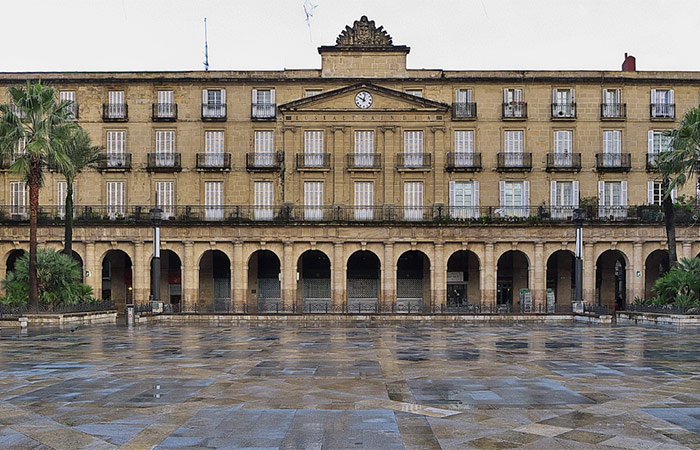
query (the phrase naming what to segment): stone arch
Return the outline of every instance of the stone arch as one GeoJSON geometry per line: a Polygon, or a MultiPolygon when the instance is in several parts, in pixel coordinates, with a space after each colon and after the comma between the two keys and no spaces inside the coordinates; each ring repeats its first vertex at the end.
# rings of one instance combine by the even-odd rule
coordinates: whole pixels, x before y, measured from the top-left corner
{"type": "Polygon", "coordinates": [[[326,253],[320,250],[305,250],[299,257],[297,261],[297,272],[298,276],[297,287],[297,301],[304,312],[332,312],[331,293],[332,265],[331,260],[326,253]]]}
{"type": "Polygon", "coordinates": [[[252,312],[262,313],[277,312],[283,309],[281,302],[281,260],[277,254],[273,251],[268,249],[260,249],[252,252],[248,258],[247,267],[248,278],[247,283],[246,303],[244,308],[252,312]]]}
{"type": "MultiPolygon", "coordinates": [[[[520,303],[520,295],[521,289],[530,289],[529,282],[529,274],[530,262],[526,252],[519,250],[509,250],[501,254],[497,262],[497,304],[500,310],[525,311],[528,309],[528,305],[520,303]]],[[[532,307],[532,303],[530,303],[530,310],[532,307]]]]}
{"type": "Polygon", "coordinates": [[[371,251],[367,250],[357,250],[351,254],[346,263],[346,286],[347,308],[349,312],[377,312],[378,308],[381,289],[381,261],[378,255],[371,251]]]}
{"type": "Polygon", "coordinates": [[[653,286],[657,279],[664,275],[669,269],[669,255],[668,250],[658,249],[653,251],[647,256],[644,267],[645,279],[645,288],[644,292],[645,298],[649,298],[654,297],[653,286]]]}
{"type": "Polygon", "coordinates": [[[200,257],[198,264],[199,268],[199,287],[198,300],[203,310],[212,310],[216,312],[230,312],[232,308],[231,301],[231,261],[224,251],[216,249],[210,249],[203,252],[200,257]]]}
{"type": "Polygon", "coordinates": [[[13,270],[15,266],[18,259],[22,257],[26,253],[29,251],[22,249],[14,249],[7,252],[5,259],[6,273],[8,273],[13,270]]]}
{"type": "Polygon", "coordinates": [[[480,261],[477,254],[470,250],[463,250],[454,251],[447,260],[445,269],[447,274],[446,279],[446,306],[448,311],[456,311],[464,309],[468,309],[470,305],[480,305],[481,301],[480,295],[481,291],[480,282],[480,261]]]}
{"type": "Polygon", "coordinates": [[[101,275],[102,279],[101,294],[101,298],[106,299],[110,299],[115,303],[115,308],[119,311],[124,311],[126,304],[133,304],[133,284],[132,261],[130,256],[122,250],[118,249],[113,249],[105,252],[102,257],[101,262],[101,275]]]}
{"type": "Polygon", "coordinates": [[[561,311],[570,307],[574,298],[575,288],[575,255],[571,250],[561,249],[551,253],[547,260],[546,271],[546,284],[545,299],[547,310],[553,312],[556,310],[561,311]],[[548,298],[548,292],[551,292],[554,302],[552,303],[548,298]]]}
{"type": "Polygon", "coordinates": [[[612,311],[620,309],[624,309],[628,300],[627,298],[627,269],[629,266],[628,258],[621,250],[615,249],[609,249],[602,252],[598,257],[596,261],[596,303],[602,306],[606,306],[612,311]]]}
{"type": "Polygon", "coordinates": [[[81,274],[80,281],[84,283],[85,276],[84,263],[82,258],[79,253],[74,250],[72,250],[72,257],[79,265],[81,274]]]}
{"type": "MultiPolygon", "coordinates": [[[[180,311],[182,303],[182,289],[183,267],[182,261],[179,255],[173,249],[162,249],[160,258],[161,262],[160,278],[160,301],[169,306],[174,311],[180,311]]],[[[149,285],[153,286],[152,274],[151,275],[149,270],[151,284],[149,285]]],[[[154,258],[150,257],[149,262],[154,258]]]]}
{"type": "Polygon", "coordinates": [[[427,312],[431,304],[431,263],[429,257],[423,252],[419,250],[409,250],[402,253],[397,259],[396,288],[397,301],[395,310],[398,312],[427,312]]]}

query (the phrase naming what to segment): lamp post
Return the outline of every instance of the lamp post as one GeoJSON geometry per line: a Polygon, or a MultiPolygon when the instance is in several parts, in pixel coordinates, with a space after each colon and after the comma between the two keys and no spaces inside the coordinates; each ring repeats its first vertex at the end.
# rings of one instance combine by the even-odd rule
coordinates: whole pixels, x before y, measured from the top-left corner
{"type": "Polygon", "coordinates": [[[158,308],[160,301],[160,274],[161,270],[160,257],[160,227],[162,219],[162,210],[157,207],[150,210],[150,217],[153,228],[153,257],[151,263],[151,295],[150,297],[151,305],[154,309],[158,308]]]}
{"type": "Polygon", "coordinates": [[[576,208],[573,212],[573,218],[576,228],[575,267],[575,287],[573,308],[574,312],[583,312],[583,288],[582,284],[583,278],[583,262],[582,258],[583,248],[583,223],[586,216],[586,211],[582,208],[576,208]]]}

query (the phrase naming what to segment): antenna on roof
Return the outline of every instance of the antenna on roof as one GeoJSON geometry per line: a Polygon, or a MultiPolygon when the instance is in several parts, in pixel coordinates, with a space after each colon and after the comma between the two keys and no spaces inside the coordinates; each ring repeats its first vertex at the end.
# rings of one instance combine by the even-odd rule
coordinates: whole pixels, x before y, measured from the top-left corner
{"type": "Polygon", "coordinates": [[[205,36],[205,56],[204,67],[205,71],[209,71],[208,51],[207,27],[207,20],[205,16],[204,20],[205,36]]]}

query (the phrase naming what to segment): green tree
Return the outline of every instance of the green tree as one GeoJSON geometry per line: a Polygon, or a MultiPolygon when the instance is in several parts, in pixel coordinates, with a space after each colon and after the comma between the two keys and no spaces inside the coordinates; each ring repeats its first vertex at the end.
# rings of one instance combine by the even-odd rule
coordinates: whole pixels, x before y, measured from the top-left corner
{"type": "MultiPolygon", "coordinates": [[[[60,253],[53,249],[39,249],[37,256],[38,294],[40,303],[49,305],[56,306],[92,301],[92,288],[80,282],[82,273],[79,264],[70,256],[60,253]]],[[[0,300],[1,304],[22,305],[27,304],[29,297],[29,255],[25,254],[18,259],[14,270],[9,272],[1,284],[7,293],[0,300]]]]}
{"type": "Polygon", "coordinates": [[[81,171],[87,168],[95,168],[99,162],[103,160],[102,149],[100,146],[92,146],[89,134],[81,128],[77,126],[70,138],[65,144],[65,154],[67,158],[67,164],[62,164],[58,162],[53,163],[64,176],[66,180],[65,217],[64,234],[64,246],[63,253],[72,257],[73,213],[73,183],[81,171]]]}
{"type": "Polygon", "coordinates": [[[659,156],[659,169],[662,176],[663,206],[669,254],[669,267],[673,267],[677,261],[675,224],[675,212],[671,194],[673,189],[683,187],[689,179],[693,179],[693,175],[698,173],[698,161],[700,157],[700,108],[694,107],[687,112],[680,121],[677,127],[670,132],[670,149],[659,156]]]}
{"type": "Polygon", "coordinates": [[[13,172],[23,176],[29,187],[29,196],[30,242],[28,270],[29,300],[29,310],[37,310],[39,300],[36,263],[37,259],[37,221],[39,202],[39,191],[42,185],[45,168],[50,160],[60,164],[69,164],[64,148],[74,126],[69,109],[70,102],[57,102],[56,90],[39,82],[35,83],[27,82],[26,86],[10,87],[8,91],[12,104],[0,105],[0,157],[6,157],[15,152],[20,142],[25,142],[24,153],[17,156],[10,168],[13,172]]]}
{"type": "Polygon", "coordinates": [[[655,282],[653,289],[663,301],[664,304],[674,303],[677,307],[687,307],[700,303],[700,258],[683,258],[670,270],[655,282]]]}

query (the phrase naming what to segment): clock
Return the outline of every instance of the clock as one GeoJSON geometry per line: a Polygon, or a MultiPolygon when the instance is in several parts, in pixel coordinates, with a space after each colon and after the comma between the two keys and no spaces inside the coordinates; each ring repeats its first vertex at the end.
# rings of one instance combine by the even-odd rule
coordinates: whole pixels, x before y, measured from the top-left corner
{"type": "Polygon", "coordinates": [[[365,91],[361,91],[356,94],[355,98],[355,102],[356,106],[360,108],[365,109],[369,108],[372,104],[373,100],[372,96],[369,92],[365,91]]]}

